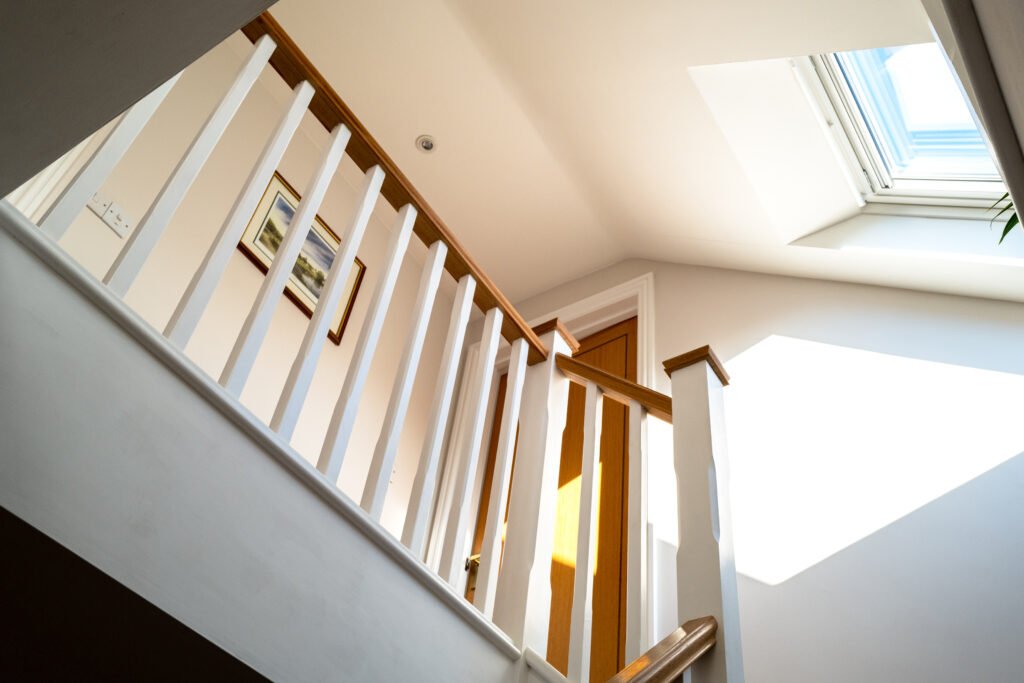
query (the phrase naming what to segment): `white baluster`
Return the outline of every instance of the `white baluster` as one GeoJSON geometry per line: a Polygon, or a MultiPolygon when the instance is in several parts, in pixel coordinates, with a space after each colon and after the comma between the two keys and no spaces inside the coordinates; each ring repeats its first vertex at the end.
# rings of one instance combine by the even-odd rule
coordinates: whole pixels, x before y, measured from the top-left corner
{"type": "Polygon", "coordinates": [[[588,683],[589,678],[593,614],[593,582],[596,559],[599,492],[597,475],[600,457],[600,445],[602,428],[603,394],[599,387],[592,382],[587,384],[586,389],[578,532],[568,660],[568,677],[570,681],[588,683]]]}
{"type": "Polygon", "coordinates": [[[100,188],[180,77],[180,72],[142,99],[125,112],[113,129],[40,220],[40,228],[54,240],[60,239],[89,200],[100,188]]]}
{"type": "Polygon", "coordinates": [[[725,447],[723,386],[729,379],[707,347],[664,362],[672,383],[673,442],[677,485],[679,546],[677,556],[678,618],[683,621],[713,615],[720,623],[715,647],[693,667],[692,678],[695,683],[743,683],[744,678],[739,626],[737,583],[732,542],[728,460],[725,447]]]}
{"type": "Polygon", "coordinates": [[[476,371],[481,343],[477,342],[467,348],[461,364],[462,368],[458,389],[454,395],[457,399],[448,432],[448,438],[443,459],[443,466],[439,472],[439,482],[436,488],[436,501],[434,505],[426,549],[425,563],[436,573],[440,574],[440,557],[446,529],[447,521],[453,502],[455,483],[463,453],[463,445],[466,440],[466,424],[472,411],[471,406],[473,402],[472,387],[477,384],[476,371]]]}
{"type": "Polygon", "coordinates": [[[521,647],[528,647],[546,658],[551,604],[550,577],[558,497],[558,481],[563,433],[565,426],[570,381],[554,366],[557,354],[572,355],[569,342],[555,329],[540,337],[549,354],[545,360],[528,367],[524,384],[516,462],[511,486],[506,537],[493,621],[521,647]]]}
{"type": "Polygon", "coordinates": [[[651,646],[646,615],[646,602],[648,598],[647,566],[648,552],[647,525],[647,457],[646,411],[638,401],[632,399],[629,404],[628,498],[627,520],[626,615],[626,662],[632,662],[651,646]]]}
{"type": "Polygon", "coordinates": [[[126,243],[104,278],[104,282],[117,295],[124,296],[166,228],[187,192],[207,160],[276,47],[274,41],[265,35],[256,43],[251,54],[222,100],[207,120],[126,243]]]}
{"type": "Polygon", "coordinates": [[[489,499],[484,535],[482,541],[474,604],[486,617],[492,618],[501,558],[502,539],[511,475],[528,351],[526,340],[521,338],[513,342],[510,357],[505,396],[489,499]]]}
{"type": "Polygon", "coordinates": [[[350,130],[340,123],[334,130],[319,167],[302,197],[273,260],[220,377],[220,382],[231,395],[239,396],[254,363],[260,346],[268,330],[276,307],[331,180],[337,169],[350,136],[350,130]]]}
{"type": "Polygon", "coordinates": [[[473,483],[475,479],[485,424],[490,387],[494,373],[494,365],[500,338],[501,323],[503,315],[501,309],[493,308],[486,313],[477,366],[475,370],[476,387],[472,387],[470,415],[466,430],[466,439],[462,446],[462,454],[452,498],[453,502],[445,531],[445,538],[441,553],[440,576],[456,587],[464,566],[464,548],[471,516],[470,503],[473,483]]]}
{"type": "Polygon", "coordinates": [[[374,166],[366,172],[359,202],[347,229],[340,237],[340,246],[336,253],[311,319],[290,370],[270,424],[286,440],[290,440],[309,389],[317,363],[327,339],[327,334],[349,279],[359,247],[379,195],[385,174],[379,166],[374,166]]]}
{"type": "Polygon", "coordinates": [[[291,103],[250,173],[245,185],[217,234],[213,244],[187,287],[165,329],[164,333],[170,341],[180,348],[185,348],[211,298],[244,231],[296,130],[314,93],[313,87],[304,81],[295,87],[291,103]]]}
{"type": "Polygon", "coordinates": [[[393,292],[401,267],[403,257],[411,236],[417,213],[412,205],[406,204],[399,213],[388,248],[389,257],[377,283],[367,316],[356,343],[354,352],[327,431],[317,466],[331,481],[336,481],[353,427],[361,396],[378,343],[393,292]]]}
{"type": "Polygon", "coordinates": [[[460,278],[454,299],[441,363],[436,383],[428,421],[428,427],[413,485],[401,541],[420,559],[424,558],[427,534],[435,494],[438,466],[446,428],[467,325],[471,311],[476,283],[473,277],[468,274],[460,278]]]}
{"type": "Polygon", "coordinates": [[[36,213],[44,204],[58,184],[63,180],[91,142],[96,133],[93,133],[48,166],[6,198],[28,218],[32,220],[36,213]]]}
{"type": "Polygon", "coordinates": [[[395,379],[384,421],[375,448],[360,505],[375,519],[380,520],[393,466],[397,455],[402,429],[407,411],[436,295],[442,274],[448,249],[444,243],[437,241],[432,246],[421,277],[419,291],[413,310],[413,321],[395,379]]]}

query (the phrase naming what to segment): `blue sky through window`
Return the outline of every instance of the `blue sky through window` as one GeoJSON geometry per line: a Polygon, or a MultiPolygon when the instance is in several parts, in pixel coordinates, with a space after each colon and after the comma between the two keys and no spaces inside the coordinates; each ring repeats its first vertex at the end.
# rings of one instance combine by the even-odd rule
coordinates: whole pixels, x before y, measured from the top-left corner
{"type": "Polygon", "coordinates": [[[999,176],[984,139],[953,72],[937,44],[923,44],[836,53],[836,58],[881,156],[891,176],[895,178],[931,179],[999,180],[999,176]]]}

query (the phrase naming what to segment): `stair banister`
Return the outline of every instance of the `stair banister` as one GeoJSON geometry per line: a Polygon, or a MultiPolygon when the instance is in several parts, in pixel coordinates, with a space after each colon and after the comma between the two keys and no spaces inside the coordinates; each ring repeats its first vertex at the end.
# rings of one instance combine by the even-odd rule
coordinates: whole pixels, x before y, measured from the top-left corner
{"type": "Polygon", "coordinates": [[[191,280],[164,330],[165,336],[182,350],[186,347],[227,267],[248,223],[299,125],[313,95],[313,88],[308,82],[303,81],[294,88],[291,102],[252,170],[242,190],[216,236],[213,243],[191,280]]]}
{"type": "Polygon", "coordinates": [[[145,214],[131,234],[105,276],[104,281],[114,293],[122,297],[126,294],[179,207],[186,194],[205,164],[276,48],[276,44],[269,36],[259,40],[230,87],[193,140],[189,148],[161,189],[145,214]]]}
{"type": "Polygon", "coordinates": [[[325,283],[293,362],[271,421],[271,427],[279,432],[285,440],[290,440],[313,378],[313,374],[327,339],[327,334],[344,292],[367,226],[378,198],[385,173],[378,167],[373,167],[365,174],[358,204],[347,228],[340,237],[340,243],[328,272],[325,283]]]}
{"type": "Polygon", "coordinates": [[[340,124],[332,133],[327,149],[324,152],[317,170],[303,194],[292,220],[287,228],[240,333],[221,374],[220,382],[231,395],[239,397],[255,362],[258,351],[269,329],[272,317],[299,253],[322,202],[327,189],[340,163],[351,134],[345,126],[340,124]]]}
{"type": "Polygon", "coordinates": [[[361,503],[362,507],[376,520],[380,520],[387,490],[398,451],[402,431],[412,394],[414,383],[443,270],[447,249],[443,242],[437,241],[429,248],[427,261],[423,267],[417,296],[413,308],[413,317],[405,346],[394,381],[389,402],[374,451],[361,503]]]}
{"type": "Polygon", "coordinates": [[[435,499],[442,449],[450,412],[468,322],[471,311],[476,282],[472,275],[466,273],[459,281],[453,303],[440,367],[432,399],[427,431],[423,444],[407,510],[401,541],[420,559],[425,559],[428,533],[435,499]]]}
{"type": "Polygon", "coordinates": [[[729,471],[725,440],[723,388],[729,381],[728,375],[710,347],[704,346],[663,362],[671,381],[672,389],[674,463],[677,481],[677,499],[679,543],[677,557],[678,612],[680,619],[693,619],[710,615],[717,620],[719,630],[716,646],[695,664],[692,671],[692,683],[743,683],[744,677],[739,628],[739,615],[729,493],[729,471]]]}
{"type": "Polygon", "coordinates": [[[578,530],[568,660],[568,680],[584,683],[590,680],[590,667],[593,624],[593,589],[597,544],[598,505],[600,492],[597,478],[599,462],[603,415],[603,391],[596,382],[587,382],[585,389],[585,399],[578,530]]]}
{"type": "Polygon", "coordinates": [[[396,209],[411,203],[419,212],[413,231],[428,246],[439,240],[449,248],[446,269],[457,281],[469,273],[476,282],[473,300],[482,312],[496,307],[503,313],[501,335],[510,342],[523,337],[529,346],[529,364],[538,363],[547,356],[547,349],[511,303],[473,259],[452,232],[341,98],[328,81],[310,61],[270,13],[264,12],[240,30],[253,42],[270,35],[278,47],[270,58],[270,64],[291,88],[306,79],[317,91],[310,105],[310,111],[328,131],[343,123],[353,134],[346,152],[350,159],[363,171],[378,164],[387,176],[381,191],[384,198],[396,209]]]}
{"type": "Polygon", "coordinates": [[[464,439],[461,443],[461,456],[457,464],[455,484],[441,551],[440,575],[461,592],[460,583],[464,576],[464,565],[471,515],[472,488],[475,481],[487,418],[487,411],[503,316],[500,309],[492,308],[486,314],[481,336],[480,349],[473,375],[474,381],[470,388],[468,421],[465,427],[464,439]]]}
{"type": "Polygon", "coordinates": [[[528,368],[525,377],[520,417],[520,433],[508,512],[508,526],[494,610],[494,622],[521,647],[531,649],[542,657],[546,657],[551,599],[550,577],[555,526],[561,446],[568,404],[569,381],[554,363],[559,354],[571,354],[579,348],[578,342],[558,320],[553,320],[534,328],[544,346],[550,350],[548,358],[528,368]]]}
{"type": "Polygon", "coordinates": [[[525,379],[528,348],[524,339],[518,339],[513,342],[510,356],[503,410],[497,445],[484,533],[482,541],[474,603],[487,618],[493,618],[502,547],[502,531],[505,523],[508,497],[511,484],[511,471],[518,431],[523,386],[525,379]]]}

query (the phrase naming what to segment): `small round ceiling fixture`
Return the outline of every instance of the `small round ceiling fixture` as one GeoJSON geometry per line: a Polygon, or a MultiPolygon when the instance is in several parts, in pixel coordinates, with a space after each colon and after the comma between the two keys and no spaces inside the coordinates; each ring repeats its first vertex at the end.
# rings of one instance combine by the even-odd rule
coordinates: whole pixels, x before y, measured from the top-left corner
{"type": "Polygon", "coordinates": [[[435,142],[432,136],[423,134],[416,138],[415,144],[418,149],[423,152],[428,153],[432,152],[435,148],[435,142]]]}

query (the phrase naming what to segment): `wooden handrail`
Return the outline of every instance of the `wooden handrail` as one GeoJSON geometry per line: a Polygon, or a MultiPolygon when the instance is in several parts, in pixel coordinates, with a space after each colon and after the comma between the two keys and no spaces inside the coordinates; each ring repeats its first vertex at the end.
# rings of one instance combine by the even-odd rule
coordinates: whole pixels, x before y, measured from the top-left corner
{"type": "Polygon", "coordinates": [[[649,414],[670,423],[672,419],[672,406],[670,397],[659,392],[649,389],[629,380],[619,377],[563,354],[557,354],[556,365],[569,379],[581,384],[592,382],[601,387],[605,396],[628,406],[631,400],[635,400],[645,407],[649,414]]]}
{"type": "Polygon", "coordinates": [[[394,208],[398,209],[407,204],[413,204],[418,213],[414,228],[415,233],[427,246],[439,240],[448,246],[445,268],[456,280],[469,273],[477,282],[474,300],[483,312],[495,307],[503,311],[502,335],[508,340],[525,339],[529,347],[529,363],[533,364],[547,358],[547,350],[511,303],[474,261],[449,229],[332,87],[275,19],[265,11],[241,29],[244,35],[254,42],[264,35],[270,35],[277,45],[269,63],[291,88],[305,80],[314,87],[316,92],[309,106],[310,111],[329,131],[342,122],[350,129],[352,136],[346,149],[347,154],[363,172],[378,164],[386,174],[381,193],[394,208]]]}
{"type": "Polygon", "coordinates": [[[610,683],[668,683],[675,680],[702,655],[715,644],[718,625],[715,617],[707,616],[687,622],[634,661],[607,682],[610,683]]]}
{"type": "Polygon", "coordinates": [[[707,362],[718,377],[723,386],[728,386],[730,378],[723,365],[710,346],[706,345],[669,359],[663,362],[664,370],[670,377],[674,371],[701,362],[707,362]]]}

